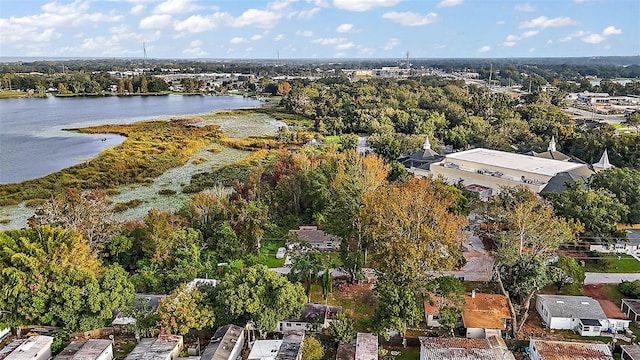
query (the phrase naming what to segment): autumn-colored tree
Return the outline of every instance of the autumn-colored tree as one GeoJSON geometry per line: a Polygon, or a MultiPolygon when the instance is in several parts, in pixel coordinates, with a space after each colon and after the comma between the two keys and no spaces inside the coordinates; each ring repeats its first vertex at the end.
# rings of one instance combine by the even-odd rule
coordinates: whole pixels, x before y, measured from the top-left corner
{"type": "Polygon", "coordinates": [[[184,284],[174,290],[166,297],[160,301],[158,310],[159,320],[158,324],[164,333],[186,335],[191,329],[200,330],[212,326],[215,319],[214,311],[204,302],[204,296],[197,288],[193,289],[188,289],[184,284]]]}
{"type": "Polygon", "coordinates": [[[145,93],[149,92],[148,91],[148,81],[146,77],[147,76],[142,76],[141,79],[140,92],[145,93]]]}
{"type": "Polygon", "coordinates": [[[82,234],[93,251],[99,253],[117,231],[119,222],[115,217],[114,211],[107,200],[104,192],[100,190],[93,190],[85,193],[81,193],[73,188],[64,193],[51,198],[36,209],[34,216],[29,219],[30,228],[45,225],[60,226],[70,230],[74,230],[82,234]]]}
{"type": "Polygon", "coordinates": [[[280,95],[288,95],[291,90],[291,86],[288,81],[283,81],[278,84],[277,90],[277,94],[280,95]]]}
{"type": "Polygon", "coordinates": [[[304,340],[302,347],[302,360],[319,360],[323,358],[324,354],[324,349],[321,343],[315,337],[311,336],[306,336],[304,340]]]}
{"type": "Polygon", "coordinates": [[[462,231],[467,222],[465,217],[452,213],[449,209],[457,200],[455,194],[449,191],[445,184],[428,178],[411,178],[403,182],[399,182],[365,193],[361,213],[365,226],[365,233],[372,243],[372,257],[380,271],[390,280],[400,285],[413,287],[422,283],[431,277],[434,272],[452,269],[461,255],[462,231]]]}

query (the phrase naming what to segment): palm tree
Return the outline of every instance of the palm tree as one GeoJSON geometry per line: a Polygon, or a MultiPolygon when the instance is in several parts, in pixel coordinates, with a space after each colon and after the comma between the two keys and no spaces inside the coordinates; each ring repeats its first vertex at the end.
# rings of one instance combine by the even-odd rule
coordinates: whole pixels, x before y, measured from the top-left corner
{"type": "Polygon", "coordinates": [[[319,274],[323,271],[329,271],[325,267],[322,260],[322,255],[317,249],[305,252],[300,252],[293,260],[290,273],[288,274],[289,280],[303,283],[305,287],[305,292],[310,303],[311,284],[319,278],[319,274]]]}

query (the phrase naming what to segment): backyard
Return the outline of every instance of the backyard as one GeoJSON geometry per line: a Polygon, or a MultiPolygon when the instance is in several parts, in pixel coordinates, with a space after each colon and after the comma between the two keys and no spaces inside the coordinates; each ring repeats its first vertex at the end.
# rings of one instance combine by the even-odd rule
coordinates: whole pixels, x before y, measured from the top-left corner
{"type": "Polygon", "coordinates": [[[585,272],[610,273],[640,273],[640,262],[632,256],[625,254],[596,254],[590,256],[585,262],[584,269],[585,267],[585,272]]]}

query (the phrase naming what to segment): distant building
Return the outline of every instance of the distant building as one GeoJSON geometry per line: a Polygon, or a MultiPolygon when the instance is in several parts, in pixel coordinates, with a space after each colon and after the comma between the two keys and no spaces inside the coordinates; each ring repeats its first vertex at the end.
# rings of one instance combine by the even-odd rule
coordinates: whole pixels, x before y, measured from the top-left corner
{"type": "Polygon", "coordinates": [[[73,341],[59,354],[53,359],[57,360],[110,360],[114,359],[113,344],[112,340],[98,339],[91,339],[85,342],[83,341],[73,341]]]}
{"type": "Polygon", "coordinates": [[[183,337],[179,335],[161,335],[157,338],[143,338],[125,359],[126,360],[171,360],[178,357],[183,347],[183,337]]]}
{"type": "Polygon", "coordinates": [[[290,230],[290,233],[294,235],[298,239],[309,244],[312,247],[321,251],[334,251],[339,249],[340,245],[340,239],[333,235],[325,233],[323,230],[319,230],[317,226],[309,225],[300,226],[298,230],[290,230]]]}
{"type": "Polygon", "coordinates": [[[408,155],[404,156],[398,158],[397,161],[401,163],[408,168],[423,168],[428,170],[429,164],[440,161],[445,157],[432,150],[430,142],[428,137],[427,137],[421,149],[418,151],[408,155]]]}
{"type": "Polygon", "coordinates": [[[201,360],[234,360],[239,358],[244,344],[245,337],[243,328],[236,325],[230,324],[219,327],[211,339],[209,343],[201,355],[201,360]]]}
{"type": "Polygon", "coordinates": [[[487,339],[448,338],[439,338],[420,337],[420,360],[515,360],[514,356],[508,349],[503,339],[499,337],[493,336],[487,339]]]}
{"type": "Polygon", "coordinates": [[[461,182],[465,186],[474,185],[490,189],[492,194],[500,193],[502,187],[510,187],[523,186],[535,193],[546,191],[557,191],[562,189],[547,187],[556,177],[572,181],[581,180],[586,183],[587,179],[594,173],[586,164],[575,163],[481,148],[477,148],[446,155],[442,161],[431,163],[428,171],[423,168],[417,168],[409,170],[416,176],[431,176],[435,177],[442,176],[448,183],[455,184],[461,182]]]}
{"type": "Polygon", "coordinates": [[[54,338],[50,336],[39,335],[11,343],[0,352],[0,360],[46,360],[50,359],[52,354],[51,347],[54,338]]]}
{"type": "Polygon", "coordinates": [[[314,331],[318,332],[325,328],[327,328],[334,317],[343,310],[341,306],[331,306],[323,304],[313,304],[305,304],[299,319],[294,319],[284,320],[279,322],[275,331],[281,332],[296,331],[314,331]]]}
{"type": "Polygon", "coordinates": [[[609,345],[603,343],[587,342],[556,341],[536,339],[531,338],[529,348],[531,360],[563,360],[567,359],[592,360],[614,360],[609,345]]]}
{"type": "Polygon", "coordinates": [[[589,251],[592,251],[604,253],[623,253],[627,254],[640,253],[640,229],[623,229],[626,233],[626,238],[617,239],[616,242],[611,243],[602,241],[589,242],[589,251]]]}

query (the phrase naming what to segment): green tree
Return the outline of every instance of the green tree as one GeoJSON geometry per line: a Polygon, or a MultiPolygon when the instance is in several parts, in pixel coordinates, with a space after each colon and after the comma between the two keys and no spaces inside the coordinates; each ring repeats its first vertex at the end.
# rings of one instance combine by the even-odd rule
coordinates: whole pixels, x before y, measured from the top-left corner
{"type": "Polygon", "coordinates": [[[556,215],[573,219],[583,224],[584,228],[583,234],[588,237],[595,237],[607,240],[624,236],[624,232],[617,229],[617,225],[622,219],[627,217],[628,211],[628,206],[620,203],[615,195],[608,190],[602,188],[591,190],[584,189],[582,183],[578,181],[575,184],[568,186],[566,190],[560,193],[553,192],[544,194],[544,197],[550,200],[553,205],[556,215]]]}
{"type": "Polygon", "coordinates": [[[112,265],[107,268],[102,266],[89,246],[79,233],[57,227],[43,226],[28,229],[0,233],[0,308],[11,313],[0,320],[16,325],[38,323],[44,325],[60,326],[67,331],[85,331],[101,327],[111,320],[113,311],[126,308],[133,299],[133,287],[126,272],[119,265],[112,265]]]}
{"type": "Polygon", "coordinates": [[[333,319],[329,325],[328,331],[328,335],[338,344],[346,344],[350,342],[356,335],[355,322],[352,317],[345,313],[341,312],[333,319]]]}
{"type": "Polygon", "coordinates": [[[572,285],[576,289],[581,289],[585,279],[585,268],[579,264],[577,260],[569,256],[560,255],[558,261],[556,262],[552,271],[551,277],[558,290],[568,285],[572,285]]]}
{"type": "Polygon", "coordinates": [[[344,150],[356,149],[358,145],[358,136],[355,134],[345,134],[340,137],[341,148],[344,150]]]}
{"type": "Polygon", "coordinates": [[[640,223],[640,170],[629,168],[614,168],[600,172],[592,176],[590,186],[595,189],[600,188],[606,189],[615,194],[618,200],[630,209],[626,217],[623,217],[622,222],[629,224],[635,224],[640,223]]]}
{"type": "Polygon", "coordinates": [[[200,330],[210,327],[214,324],[215,317],[213,309],[207,304],[205,304],[203,294],[197,289],[188,289],[184,284],[174,290],[166,297],[161,300],[159,304],[158,311],[159,320],[158,324],[164,333],[186,335],[191,329],[200,330]]]}
{"type": "Polygon", "coordinates": [[[394,330],[400,333],[404,337],[406,332],[409,327],[414,326],[420,321],[422,312],[420,310],[414,290],[407,286],[403,286],[395,282],[388,279],[379,278],[375,289],[378,299],[378,303],[372,321],[378,330],[378,333],[388,339],[389,335],[387,330],[394,330]]]}
{"type": "Polygon", "coordinates": [[[148,91],[148,81],[146,77],[147,76],[142,76],[141,79],[141,86],[140,84],[141,92],[143,93],[147,93],[148,91]]]}
{"type": "MultiPolygon", "coordinates": [[[[438,303],[438,309],[440,317],[437,321],[441,326],[449,335],[453,335],[455,329],[463,312],[462,307],[464,300],[465,286],[458,278],[451,276],[439,276],[428,283],[427,288],[435,297],[435,299],[431,298],[426,300],[438,303]]],[[[428,293],[427,297],[432,297],[428,293]]]]}
{"type": "Polygon", "coordinates": [[[302,360],[321,360],[324,355],[324,349],[322,345],[315,337],[311,336],[306,336],[304,340],[302,348],[302,360]]]}
{"type": "Polygon", "coordinates": [[[253,321],[257,330],[263,332],[271,331],[275,329],[279,321],[289,318],[298,318],[306,301],[304,289],[300,284],[292,284],[283,276],[262,265],[245,268],[242,272],[227,275],[215,289],[215,301],[218,308],[218,318],[230,321],[237,324],[245,324],[249,321],[253,321]]]}
{"type": "Polygon", "coordinates": [[[311,284],[318,279],[321,272],[329,272],[328,268],[324,266],[322,258],[323,254],[316,250],[311,250],[309,251],[300,251],[292,257],[293,264],[292,265],[288,277],[290,281],[296,281],[304,284],[305,288],[305,293],[307,296],[310,303],[311,301],[310,296],[311,288],[311,284]]]}

